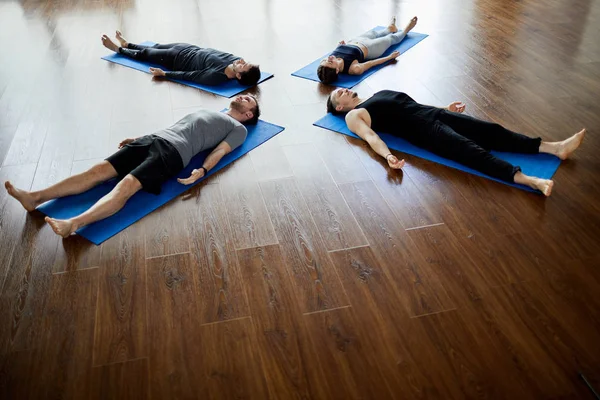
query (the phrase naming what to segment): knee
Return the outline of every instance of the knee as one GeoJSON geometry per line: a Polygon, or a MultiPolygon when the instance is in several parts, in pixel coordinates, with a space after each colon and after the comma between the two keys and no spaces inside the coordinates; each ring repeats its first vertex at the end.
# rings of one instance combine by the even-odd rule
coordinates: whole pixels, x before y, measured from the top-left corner
{"type": "Polygon", "coordinates": [[[130,174],[128,174],[117,184],[116,189],[119,194],[126,198],[128,198],[142,188],[142,186],[140,182],[137,178],[130,174]]]}
{"type": "Polygon", "coordinates": [[[117,173],[113,166],[107,161],[103,161],[90,168],[88,171],[94,181],[103,181],[115,177],[117,173]]]}

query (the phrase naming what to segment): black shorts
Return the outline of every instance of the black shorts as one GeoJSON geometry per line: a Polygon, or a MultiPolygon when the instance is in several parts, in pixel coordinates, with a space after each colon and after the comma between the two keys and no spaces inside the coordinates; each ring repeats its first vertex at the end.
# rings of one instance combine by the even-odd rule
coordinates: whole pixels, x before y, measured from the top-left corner
{"type": "Polygon", "coordinates": [[[145,135],[126,145],[117,152],[106,159],[115,169],[121,179],[129,173],[139,180],[144,190],[150,193],[157,194],[161,193],[161,185],[167,180],[178,173],[183,169],[183,162],[177,150],[166,140],[155,135],[145,135]]]}

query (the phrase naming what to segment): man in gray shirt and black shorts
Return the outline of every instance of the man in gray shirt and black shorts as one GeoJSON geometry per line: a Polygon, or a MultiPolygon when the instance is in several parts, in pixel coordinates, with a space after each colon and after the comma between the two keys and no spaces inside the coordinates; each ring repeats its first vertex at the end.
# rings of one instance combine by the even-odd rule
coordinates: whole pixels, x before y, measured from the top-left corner
{"type": "Polygon", "coordinates": [[[116,45],[107,35],[102,35],[102,42],[105,47],[117,53],[136,60],[158,65],[171,71],[166,72],[159,68],[150,68],[150,72],[157,77],[166,77],[172,79],[183,80],[205,85],[218,85],[226,82],[230,79],[236,79],[241,85],[252,86],[258,83],[261,73],[258,65],[247,63],[243,58],[221,51],[209,48],[203,48],[185,43],[159,44],[148,46],[130,43],[123,38],[120,31],[116,31],[116,37],[121,46],[116,45]]]}
{"type": "Polygon", "coordinates": [[[39,205],[52,199],[78,194],[88,190],[105,181],[115,178],[121,179],[113,190],[95,203],[90,209],[79,215],[67,220],[60,220],[48,217],[45,219],[56,233],[64,238],[73,234],[76,230],[93,222],[109,217],[122,208],[131,196],[141,189],[154,194],[159,194],[163,183],[186,167],[194,155],[208,149],[213,149],[204,161],[201,168],[193,170],[190,177],[178,180],[180,184],[189,185],[201,178],[219,162],[221,158],[241,145],[246,140],[247,130],[243,124],[256,124],[260,114],[259,106],[256,97],[249,95],[240,95],[233,99],[228,110],[224,112],[201,110],[186,116],[170,127],[136,139],[125,139],[119,145],[120,150],[92,168],[80,174],[75,175],[45,189],[31,192],[15,188],[9,181],[5,182],[5,187],[10,195],[19,201],[27,211],[32,211],[39,205]]]}

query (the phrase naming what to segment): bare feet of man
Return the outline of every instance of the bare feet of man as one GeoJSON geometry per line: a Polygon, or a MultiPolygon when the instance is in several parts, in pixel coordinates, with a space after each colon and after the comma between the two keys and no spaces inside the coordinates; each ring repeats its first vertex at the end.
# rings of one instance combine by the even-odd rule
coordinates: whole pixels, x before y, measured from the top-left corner
{"type": "Polygon", "coordinates": [[[64,238],[68,237],[75,232],[77,228],[72,220],[61,220],[48,217],[45,217],[45,220],[51,227],[56,234],[64,238]]]}
{"type": "Polygon", "coordinates": [[[15,188],[9,181],[5,181],[5,187],[9,195],[18,200],[25,209],[29,212],[34,211],[39,204],[39,203],[30,192],[23,190],[15,188]]]}
{"type": "Polygon", "coordinates": [[[101,39],[102,41],[102,43],[106,48],[115,52],[118,52],[119,46],[116,45],[107,35],[103,35],[101,39]]]}

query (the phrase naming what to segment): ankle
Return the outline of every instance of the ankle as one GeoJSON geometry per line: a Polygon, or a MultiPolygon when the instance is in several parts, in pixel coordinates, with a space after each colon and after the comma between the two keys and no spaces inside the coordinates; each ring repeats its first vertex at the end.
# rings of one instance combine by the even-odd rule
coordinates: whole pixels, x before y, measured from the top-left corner
{"type": "Polygon", "coordinates": [[[43,200],[42,194],[40,191],[36,191],[34,192],[30,192],[29,194],[34,202],[37,204],[40,204],[46,200],[43,200]]]}

